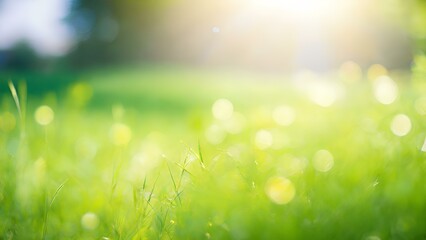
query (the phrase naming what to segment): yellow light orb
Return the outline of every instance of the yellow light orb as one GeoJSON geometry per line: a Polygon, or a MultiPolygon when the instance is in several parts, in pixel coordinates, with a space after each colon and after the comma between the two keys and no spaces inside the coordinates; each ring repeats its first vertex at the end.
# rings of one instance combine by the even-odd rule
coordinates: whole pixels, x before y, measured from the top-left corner
{"type": "Polygon", "coordinates": [[[300,174],[302,174],[305,169],[307,165],[307,160],[303,158],[299,158],[291,155],[284,155],[282,158],[282,166],[286,176],[290,176],[300,174]]]}
{"type": "Polygon", "coordinates": [[[372,64],[368,70],[367,76],[370,81],[373,81],[382,76],[386,76],[388,73],[387,69],[382,65],[380,64],[372,64]]]}
{"type": "Polygon", "coordinates": [[[377,100],[381,103],[386,105],[390,104],[394,102],[398,96],[398,87],[397,85],[390,77],[386,76],[382,76],[378,78],[377,78],[373,84],[374,95],[377,100]]]}
{"type": "Polygon", "coordinates": [[[337,86],[333,85],[330,83],[322,82],[324,83],[316,82],[312,82],[308,93],[311,100],[316,104],[322,107],[329,107],[334,104],[337,100],[339,96],[339,90],[340,90],[337,86]]]}
{"type": "Polygon", "coordinates": [[[233,105],[229,100],[225,99],[219,99],[215,101],[212,107],[212,112],[214,117],[219,120],[226,120],[232,117],[234,109],[233,105]]]}
{"type": "Polygon", "coordinates": [[[353,83],[358,82],[362,79],[362,75],[363,75],[361,67],[355,62],[351,61],[350,61],[343,63],[340,67],[339,71],[339,75],[343,81],[347,82],[348,83],[353,83]]]}
{"type": "Polygon", "coordinates": [[[232,117],[223,122],[223,126],[225,130],[229,133],[233,134],[237,134],[241,132],[242,132],[245,127],[247,121],[246,120],[245,116],[239,113],[235,112],[236,113],[233,113],[232,117]]]}
{"type": "Polygon", "coordinates": [[[276,123],[283,126],[288,126],[292,124],[294,122],[295,118],[295,112],[293,109],[293,108],[286,106],[280,106],[275,109],[273,113],[273,118],[276,123]]]}
{"type": "Polygon", "coordinates": [[[366,237],[365,240],[381,240],[381,238],[377,236],[373,235],[366,237]]]}
{"type": "Polygon", "coordinates": [[[393,119],[390,126],[391,130],[396,136],[400,136],[401,137],[407,135],[411,130],[412,126],[411,121],[409,117],[403,114],[397,114],[393,119]]]}
{"type": "Polygon", "coordinates": [[[70,88],[69,93],[73,101],[76,105],[81,106],[85,105],[91,98],[93,94],[93,91],[90,85],[84,82],[80,82],[75,84],[70,88]]]}
{"type": "Polygon", "coordinates": [[[325,150],[319,150],[314,156],[313,161],[313,165],[316,170],[322,172],[327,172],[331,170],[334,164],[334,160],[333,156],[329,151],[325,150]]]}
{"type": "Polygon", "coordinates": [[[422,152],[426,152],[426,137],[425,140],[423,142],[421,149],[422,152]]]}
{"type": "Polygon", "coordinates": [[[266,130],[260,130],[256,133],[255,138],[255,144],[259,149],[264,150],[271,147],[273,144],[273,137],[272,133],[266,130]]]}
{"type": "Polygon", "coordinates": [[[130,128],[126,125],[121,123],[115,123],[112,127],[110,131],[110,136],[111,140],[115,145],[120,146],[127,145],[130,141],[132,137],[132,133],[130,128]]]}
{"type": "Polygon", "coordinates": [[[271,177],[267,182],[265,186],[265,192],[269,199],[273,202],[280,205],[289,203],[295,197],[296,191],[294,184],[288,179],[283,177],[271,177]]]}
{"type": "Polygon", "coordinates": [[[417,113],[421,115],[426,115],[426,96],[423,96],[419,98],[415,101],[415,105],[414,106],[417,113]]]}
{"type": "Polygon", "coordinates": [[[35,112],[35,119],[37,123],[43,126],[46,126],[50,124],[54,119],[54,112],[49,106],[45,105],[38,107],[35,112]]]}
{"type": "Polygon", "coordinates": [[[205,134],[206,140],[210,143],[216,145],[222,143],[225,139],[227,135],[224,129],[219,126],[215,124],[212,125],[206,129],[205,134]]]}
{"type": "Polygon", "coordinates": [[[93,230],[97,228],[99,224],[99,220],[96,214],[91,212],[88,212],[84,214],[81,219],[81,223],[82,227],[86,229],[87,230],[93,230]]]}
{"type": "Polygon", "coordinates": [[[10,112],[6,112],[2,115],[0,115],[0,130],[2,130],[5,132],[9,132],[13,130],[16,126],[16,120],[15,116],[11,113],[10,112]]]}

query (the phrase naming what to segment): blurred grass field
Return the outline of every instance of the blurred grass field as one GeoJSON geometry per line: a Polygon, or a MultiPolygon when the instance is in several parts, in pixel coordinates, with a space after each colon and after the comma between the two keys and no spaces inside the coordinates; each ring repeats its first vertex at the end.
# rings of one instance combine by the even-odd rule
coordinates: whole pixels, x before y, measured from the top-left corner
{"type": "Polygon", "coordinates": [[[0,134],[0,238],[5,239],[368,239],[426,239],[426,186],[423,180],[426,169],[425,153],[426,99],[424,83],[406,73],[384,71],[378,66],[363,74],[353,70],[322,76],[307,72],[294,76],[270,75],[174,68],[116,69],[82,73],[65,86],[39,90],[44,94],[31,95],[32,83],[22,84],[20,76],[11,79],[17,91],[21,113],[7,84],[1,84],[0,134]]]}

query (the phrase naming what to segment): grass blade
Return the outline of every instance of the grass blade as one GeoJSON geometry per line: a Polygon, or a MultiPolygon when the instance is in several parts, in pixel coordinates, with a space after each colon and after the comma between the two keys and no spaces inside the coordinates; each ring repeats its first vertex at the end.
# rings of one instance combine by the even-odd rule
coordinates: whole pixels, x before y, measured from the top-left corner
{"type": "Polygon", "coordinates": [[[203,165],[204,165],[204,160],[202,155],[200,141],[198,141],[198,151],[200,160],[203,165]]]}
{"type": "Polygon", "coordinates": [[[62,189],[68,180],[67,178],[64,182],[61,182],[63,183],[59,185],[55,192],[51,201],[49,205],[49,209],[52,206],[59,193],[62,189]]]}
{"type": "Polygon", "coordinates": [[[48,199],[46,196],[45,203],[45,212],[43,221],[42,234],[42,238],[40,239],[44,239],[46,238],[47,228],[48,215],[51,208],[58,195],[68,180],[67,178],[66,180],[59,185],[54,194],[49,204],[48,199]]]}
{"type": "Polygon", "coordinates": [[[22,120],[22,115],[21,108],[19,98],[15,87],[12,81],[10,80],[9,79],[8,84],[10,90],[15,103],[18,110],[18,113],[22,122],[23,118],[22,120]]]}

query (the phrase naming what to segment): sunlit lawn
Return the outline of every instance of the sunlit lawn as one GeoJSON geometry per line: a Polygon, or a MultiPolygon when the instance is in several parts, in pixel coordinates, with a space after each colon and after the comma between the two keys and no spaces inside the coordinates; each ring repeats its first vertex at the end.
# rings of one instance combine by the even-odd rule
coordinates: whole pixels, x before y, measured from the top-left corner
{"type": "Polygon", "coordinates": [[[1,86],[0,132],[0,237],[4,239],[297,239],[426,239],[426,185],[423,177],[426,173],[425,119],[426,101],[422,95],[423,85],[412,81],[403,74],[390,74],[391,78],[379,77],[380,69],[358,79],[355,71],[320,77],[309,72],[297,76],[192,70],[158,67],[144,70],[118,69],[81,74],[76,82],[66,87],[51,89],[38,96],[25,94],[18,81],[14,81],[20,99],[21,115],[6,84],[1,86]]]}

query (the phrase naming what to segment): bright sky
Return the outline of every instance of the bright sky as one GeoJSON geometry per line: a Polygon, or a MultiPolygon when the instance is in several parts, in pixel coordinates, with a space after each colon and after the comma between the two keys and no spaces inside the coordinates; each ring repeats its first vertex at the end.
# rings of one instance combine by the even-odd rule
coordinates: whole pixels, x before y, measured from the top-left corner
{"type": "Polygon", "coordinates": [[[73,44],[73,30],[63,20],[69,13],[71,0],[4,0],[0,2],[0,49],[8,49],[20,42],[25,42],[37,52],[40,56],[58,56],[63,55],[69,51],[73,44]]]}

